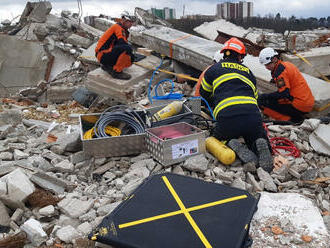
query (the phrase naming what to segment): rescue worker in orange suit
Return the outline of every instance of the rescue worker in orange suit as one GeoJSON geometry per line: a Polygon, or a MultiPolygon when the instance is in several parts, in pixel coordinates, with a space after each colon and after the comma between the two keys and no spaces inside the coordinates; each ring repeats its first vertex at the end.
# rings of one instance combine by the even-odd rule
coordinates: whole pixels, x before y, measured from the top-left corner
{"type": "Polygon", "coordinates": [[[230,38],[224,45],[221,51],[224,55],[222,60],[209,68],[205,73],[200,89],[200,93],[209,103],[213,103],[213,113],[217,121],[215,127],[213,135],[220,141],[229,140],[227,145],[234,150],[239,158],[245,163],[250,162],[254,162],[267,171],[271,172],[273,168],[273,160],[270,149],[268,137],[263,127],[261,115],[257,102],[258,92],[256,86],[256,81],[255,77],[249,68],[242,64],[243,59],[246,54],[246,49],[243,43],[236,38],[230,38]],[[246,145],[241,144],[237,139],[242,136],[246,145]]]}
{"type": "Polygon", "coordinates": [[[132,48],[128,42],[129,32],[128,30],[133,24],[136,20],[135,16],[128,15],[128,12],[124,12],[121,16],[121,20],[117,23],[113,25],[103,34],[99,40],[95,49],[95,53],[97,58],[101,65],[101,68],[106,71],[114,78],[125,80],[132,78],[130,74],[123,72],[123,69],[131,66],[134,61],[134,56],[132,48]]]}
{"type": "Polygon", "coordinates": [[[310,89],[305,79],[296,66],[289,62],[280,61],[279,54],[272,48],[264,48],[259,55],[259,62],[264,65],[269,71],[270,69],[272,78],[271,82],[276,84],[278,91],[268,94],[261,94],[258,100],[258,103],[264,114],[276,120],[289,121],[296,123],[301,123],[305,118],[305,114],[311,111],[314,105],[314,98],[310,89]]]}

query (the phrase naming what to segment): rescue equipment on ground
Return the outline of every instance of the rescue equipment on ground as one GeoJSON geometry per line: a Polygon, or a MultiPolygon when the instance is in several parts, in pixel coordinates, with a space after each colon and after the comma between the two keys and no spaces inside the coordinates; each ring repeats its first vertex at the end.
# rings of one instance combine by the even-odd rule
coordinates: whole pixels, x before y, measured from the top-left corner
{"type": "Polygon", "coordinates": [[[124,201],[102,220],[101,224],[89,235],[89,239],[105,244],[117,247],[129,247],[144,248],[148,247],[167,248],[175,248],[190,247],[199,248],[206,247],[229,248],[238,248],[247,247],[252,244],[249,234],[249,225],[257,207],[258,200],[246,191],[220,184],[207,182],[196,178],[167,173],[150,176],[124,201]]]}
{"type": "Polygon", "coordinates": [[[148,152],[153,156],[153,158],[163,165],[166,166],[184,161],[189,157],[200,154],[205,153],[205,131],[202,130],[196,127],[184,122],[180,122],[168,125],[146,129],[146,139],[145,141],[148,152]]]}
{"type": "Polygon", "coordinates": [[[225,144],[214,137],[208,137],[205,142],[206,146],[206,149],[213,155],[222,163],[226,165],[230,165],[231,164],[235,161],[236,157],[236,155],[234,151],[227,146],[225,144]]]}
{"type": "Polygon", "coordinates": [[[183,102],[181,101],[175,101],[169,104],[165,107],[160,110],[152,116],[152,121],[160,121],[177,114],[182,110],[183,102]]]}

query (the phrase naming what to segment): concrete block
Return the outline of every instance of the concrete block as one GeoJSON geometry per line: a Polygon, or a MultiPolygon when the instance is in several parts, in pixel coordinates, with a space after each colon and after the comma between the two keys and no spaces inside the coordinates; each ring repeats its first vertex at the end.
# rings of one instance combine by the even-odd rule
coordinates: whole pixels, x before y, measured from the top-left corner
{"type": "Polygon", "coordinates": [[[78,199],[66,198],[64,199],[58,203],[58,205],[62,212],[64,212],[64,213],[72,218],[77,218],[82,215],[84,214],[92,208],[94,203],[93,200],[83,201],[78,199]]]}
{"type": "Polygon", "coordinates": [[[121,80],[112,78],[108,73],[99,68],[93,71],[89,72],[86,80],[85,85],[87,89],[98,94],[99,95],[113,98],[113,99],[122,103],[129,103],[135,101],[134,96],[134,86],[146,78],[150,77],[152,73],[154,68],[158,66],[160,62],[158,57],[153,56],[149,56],[144,59],[138,62],[142,65],[151,69],[146,69],[142,67],[135,64],[128,68],[123,71],[128,73],[133,77],[129,80],[121,80]]]}
{"type": "Polygon", "coordinates": [[[2,202],[1,200],[0,202],[0,226],[9,226],[10,222],[11,221],[6,207],[2,202]]]}
{"type": "Polygon", "coordinates": [[[61,103],[65,101],[72,100],[73,100],[72,94],[76,91],[78,87],[76,86],[68,87],[70,86],[51,86],[51,87],[47,89],[47,93],[46,93],[48,101],[56,103],[61,103]]]}
{"type": "Polygon", "coordinates": [[[82,150],[82,143],[80,138],[80,134],[78,131],[74,131],[73,133],[62,135],[58,135],[57,143],[63,151],[73,152],[77,152],[82,150]]]}
{"type": "Polygon", "coordinates": [[[86,236],[92,231],[92,227],[90,223],[86,222],[83,223],[77,227],[77,229],[79,232],[83,234],[83,236],[86,236]]]}
{"type": "Polygon", "coordinates": [[[42,80],[47,80],[47,71],[50,65],[48,56],[44,50],[42,44],[24,40],[19,40],[16,36],[0,35],[0,57],[2,58],[2,62],[0,74],[0,81],[1,85],[0,90],[0,96],[4,97],[8,96],[12,93],[16,93],[23,88],[35,86],[42,80]],[[18,53],[14,53],[11,51],[21,51],[18,53]]]}
{"type": "Polygon", "coordinates": [[[25,159],[27,159],[29,156],[30,155],[17,149],[15,149],[13,155],[14,155],[14,159],[16,160],[25,159]]]}
{"type": "Polygon", "coordinates": [[[302,195],[293,193],[272,193],[262,192],[258,205],[258,209],[252,220],[250,232],[252,236],[258,237],[258,239],[254,239],[254,246],[259,247],[264,247],[268,240],[274,238],[273,233],[268,234],[259,227],[276,225],[276,223],[287,223],[285,228],[298,237],[305,235],[313,236],[311,237],[318,243],[313,245],[313,243],[306,245],[309,247],[328,247],[330,236],[325,225],[319,210],[310,199],[302,195]]]}
{"type": "Polygon", "coordinates": [[[14,159],[13,158],[13,154],[10,152],[3,152],[1,153],[0,154],[0,160],[5,160],[6,161],[14,159]]]}
{"type": "Polygon", "coordinates": [[[36,172],[31,176],[30,180],[42,188],[49,190],[57,194],[63,194],[65,190],[69,188],[69,184],[66,182],[62,180],[55,177],[53,177],[43,172],[36,172]]]}
{"type": "MultiPolygon", "coordinates": [[[[21,123],[22,121],[22,113],[20,110],[16,110],[15,109],[11,110],[6,110],[0,113],[0,126],[6,125],[10,125],[15,126],[21,123]]],[[[0,83],[1,81],[1,72],[0,74],[0,83]]],[[[8,127],[4,129],[6,130],[11,127],[8,127]]],[[[0,52],[0,58],[1,56],[1,50],[0,52]]],[[[1,42],[1,37],[0,40],[1,42]]],[[[1,92],[0,94],[1,96],[1,92]]]]}
{"type": "Polygon", "coordinates": [[[43,216],[51,216],[55,213],[55,209],[53,205],[49,205],[49,206],[44,207],[39,210],[39,214],[43,216]]]}
{"type": "Polygon", "coordinates": [[[5,179],[7,183],[8,190],[8,194],[10,198],[16,200],[24,202],[27,197],[35,191],[35,188],[33,184],[26,175],[21,169],[17,169],[7,175],[5,179]]]}
{"type": "Polygon", "coordinates": [[[319,153],[324,154],[329,156],[330,154],[330,125],[320,124],[316,130],[309,136],[309,141],[314,150],[319,153]]]}
{"type": "Polygon", "coordinates": [[[65,242],[66,243],[72,243],[73,241],[74,240],[80,236],[76,229],[69,225],[61,228],[56,232],[56,237],[60,239],[60,240],[65,242]]]}
{"type": "Polygon", "coordinates": [[[109,28],[114,24],[116,23],[114,21],[103,18],[95,18],[95,28],[99,29],[100,30],[105,31],[109,28]]]}
{"type": "Polygon", "coordinates": [[[7,183],[3,181],[0,181],[0,195],[6,195],[7,193],[7,183]]]}
{"type": "MultiPolygon", "coordinates": [[[[14,127],[10,124],[6,124],[8,125],[0,125],[0,140],[6,138],[8,134],[13,132],[15,131],[14,127]]],[[[0,120],[1,123],[3,121],[1,120],[0,120]]]]}
{"type": "Polygon", "coordinates": [[[31,243],[36,246],[40,246],[42,243],[46,241],[48,237],[44,230],[43,230],[40,222],[34,219],[30,219],[24,223],[21,227],[21,231],[22,229],[25,233],[26,232],[28,238],[31,243]]]}
{"type": "Polygon", "coordinates": [[[71,34],[65,41],[66,42],[76,46],[80,46],[84,48],[88,48],[92,43],[93,41],[89,39],[75,34],[71,34]]]}
{"type": "Polygon", "coordinates": [[[69,172],[73,172],[74,168],[74,165],[70,162],[68,161],[70,160],[65,160],[61,161],[61,162],[54,165],[53,171],[63,173],[69,172]]]}

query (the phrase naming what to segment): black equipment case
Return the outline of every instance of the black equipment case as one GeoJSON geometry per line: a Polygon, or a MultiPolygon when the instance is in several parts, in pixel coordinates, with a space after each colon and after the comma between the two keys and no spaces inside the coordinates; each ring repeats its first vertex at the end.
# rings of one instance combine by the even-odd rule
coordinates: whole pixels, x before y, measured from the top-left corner
{"type": "Polygon", "coordinates": [[[220,184],[212,183],[190,177],[167,173],[154,175],[148,178],[124,201],[111,213],[103,219],[102,223],[89,235],[89,239],[117,247],[162,248],[192,248],[205,247],[228,248],[239,248],[251,246],[252,242],[248,235],[250,222],[257,208],[258,200],[246,191],[220,184]]]}

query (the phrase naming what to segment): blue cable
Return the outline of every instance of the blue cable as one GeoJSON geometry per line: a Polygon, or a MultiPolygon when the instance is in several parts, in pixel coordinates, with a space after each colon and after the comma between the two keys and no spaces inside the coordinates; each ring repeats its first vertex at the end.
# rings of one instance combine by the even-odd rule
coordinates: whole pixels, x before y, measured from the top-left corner
{"type": "MultiPolygon", "coordinates": [[[[155,87],[155,96],[153,97],[151,97],[151,89],[153,78],[155,74],[162,65],[163,64],[163,60],[161,57],[161,61],[159,66],[154,70],[152,75],[149,81],[148,90],[148,98],[151,104],[153,103],[152,99],[161,100],[171,99],[176,100],[180,100],[182,99],[184,95],[179,93],[173,93],[174,87],[174,82],[170,79],[164,79],[158,82],[155,87]],[[162,96],[158,96],[158,91],[157,93],[158,87],[161,83],[167,82],[167,81],[171,82],[172,86],[171,90],[169,91],[171,92],[166,95],[162,96]]],[[[215,119],[213,112],[209,104],[203,97],[199,96],[197,97],[190,97],[187,99],[201,99],[205,103],[209,110],[213,119],[214,121],[215,119]]]]}

